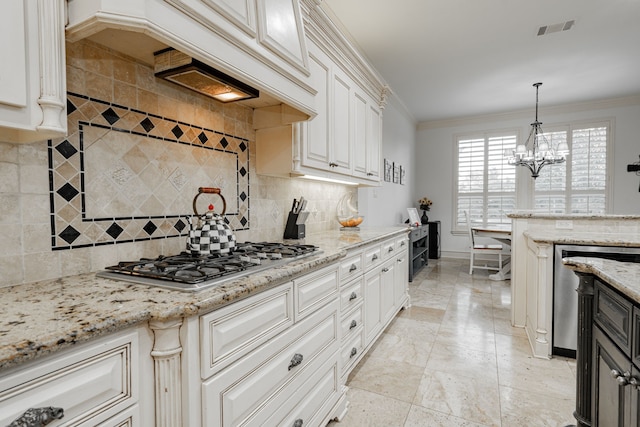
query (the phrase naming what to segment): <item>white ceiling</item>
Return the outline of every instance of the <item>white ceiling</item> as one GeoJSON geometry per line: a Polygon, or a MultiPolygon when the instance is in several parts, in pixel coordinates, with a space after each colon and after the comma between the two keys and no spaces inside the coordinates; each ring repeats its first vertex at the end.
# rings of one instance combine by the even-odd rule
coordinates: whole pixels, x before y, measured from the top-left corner
{"type": "Polygon", "coordinates": [[[507,112],[532,108],[535,102],[534,82],[544,82],[540,89],[540,107],[573,103],[622,97],[640,94],[640,0],[324,0],[323,8],[338,18],[365,55],[413,116],[419,122],[507,112]],[[575,24],[571,30],[537,36],[539,27],[563,22],[575,19],[575,24]]]}

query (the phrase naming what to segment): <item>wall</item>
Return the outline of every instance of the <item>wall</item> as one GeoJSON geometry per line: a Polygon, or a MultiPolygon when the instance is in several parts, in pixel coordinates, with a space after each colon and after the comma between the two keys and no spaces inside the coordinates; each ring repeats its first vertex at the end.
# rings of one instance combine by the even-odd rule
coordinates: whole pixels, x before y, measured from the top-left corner
{"type": "Polygon", "coordinates": [[[416,164],[414,155],[416,147],[416,130],[415,121],[396,97],[392,96],[389,103],[383,111],[382,158],[400,165],[407,170],[403,185],[396,183],[382,181],[381,187],[367,188],[360,188],[358,192],[359,210],[366,213],[365,224],[371,226],[385,226],[403,223],[408,217],[406,207],[416,207],[418,198],[415,191],[416,175],[416,164]]]}
{"type": "MultiPolygon", "coordinates": [[[[419,124],[417,133],[416,160],[420,166],[416,176],[416,192],[432,199],[434,203],[429,216],[442,221],[442,250],[449,256],[466,257],[468,239],[466,235],[455,235],[451,233],[453,217],[454,142],[456,134],[478,131],[486,131],[517,128],[524,137],[528,136],[533,110],[513,113],[431,123],[419,124]]],[[[540,108],[540,118],[545,127],[570,122],[606,119],[613,119],[614,154],[611,178],[613,189],[610,214],[640,214],[639,176],[626,172],[627,164],[638,161],[640,153],[638,138],[640,131],[640,100],[637,96],[624,99],[611,100],[586,104],[540,108]]],[[[519,168],[518,209],[526,208],[527,195],[531,188],[531,179],[524,168],[519,168]]]]}
{"type": "Polygon", "coordinates": [[[71,92],[69,110],[69,137],[26,145],[0,144],[0,286],[4,286],[96,271],[122,260],[176,253],[184,248],[187,229],[174,226],[192,214],[191,203],[199,186],[221,186],[224,195],[234,194],[231,181],[238,175],[238,187],[248,187],[245,195],[228,201],[237,213],[227,218],[237,229],[238,241],[280,241],[292,199],[303,196],[309,200],[308,233],[339,228],[335,215],[336,202],[344,194],[355,190],[349,186],[260,176],[255,173],[255,151],[251,109],[237,104],[222,104],[155,78],[151,67],[92,43],[84,41],[67,45],[67,90],[71,92]],[[203,147],[188,143],[185,138],[196,140],[200,133],[209,135],[203,147]],[[154,126],[141,125],[142,120],[150,118],[154,126]],[[177,125],[181,128],[179,137],[171,130],[177,125]],[[240,169],[247,164],[249,173],[241,174],[240,169]],[[237,155],[238,160],[230,162],[224,159],[237,155]],[[247,145],[248,155],[239,146],[247,145]]]}

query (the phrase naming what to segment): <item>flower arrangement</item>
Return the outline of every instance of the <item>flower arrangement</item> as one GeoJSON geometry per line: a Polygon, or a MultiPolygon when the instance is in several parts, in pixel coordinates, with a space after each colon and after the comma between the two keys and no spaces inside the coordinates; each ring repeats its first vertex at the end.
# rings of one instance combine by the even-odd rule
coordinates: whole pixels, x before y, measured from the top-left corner
{"type": "Polygon", "coordinates": [[[420,204],[420,209],[423,210],[429,211],[432,204],[432,202],[429,198],[425,197],[422,197],[422,198],[418,200],[419,206],[420,204]]]}

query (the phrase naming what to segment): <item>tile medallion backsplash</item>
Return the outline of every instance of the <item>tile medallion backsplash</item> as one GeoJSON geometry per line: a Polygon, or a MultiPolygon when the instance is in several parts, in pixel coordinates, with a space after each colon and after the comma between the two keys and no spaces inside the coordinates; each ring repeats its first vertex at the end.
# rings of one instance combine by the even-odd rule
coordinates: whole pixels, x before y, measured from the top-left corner
{"type": "MultiPolygon", "coordinates": [[[[49,158],[52,246],[53,250],[157,239],[186,235],[188,224],[186,218],[193,215],[193,202],[199,187],[212,186],[220,188],[226,202],[225,221],[235,230],[249,229],[249,141],[243,138],[78,94],[69,93],[67,106],[70,133],[67,137],[49,141],[49,158]]],[[[203,214],[211,202],[217,212],[222,213],[222,200],[216,195],[198,197],[198,213],[203,214]]]]}

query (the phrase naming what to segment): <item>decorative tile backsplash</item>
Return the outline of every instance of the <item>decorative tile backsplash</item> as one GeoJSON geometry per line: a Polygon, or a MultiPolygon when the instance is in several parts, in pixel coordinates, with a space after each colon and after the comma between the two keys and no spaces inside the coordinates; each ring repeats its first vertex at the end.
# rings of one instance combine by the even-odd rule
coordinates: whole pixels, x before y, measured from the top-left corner
{"type": "MultiPolygon", "coordinates": [[[[70,92],[67,107],[70,133],[67,137],[49,141],[49,159],[52,247],[55,250],[157,239],[187,235],[187,217],[193,215],[193,201],[199,187],[220,187],[226,203],[225,221],[235,230],[249,230],[249,141],[243,138],[70,92]]],[[[216,206],[216,212],[222,212],[222,200],[216,195],[198,198],[197,213],[204,214],[210,202],[216,206]]]]}
{"type": "MultiPolygon", "coordinates": [[[[335,211],[337,201],[347,192],[355,192],[355,188],[344,185],[258,175],[255,170],[256,152],[251,108],[239,103],[222,104],[196,93],[155,78],[151,66],[87,40],[66,45],[69,134],[67,138],[24,144],[0,143],[0,242],[0,287],[97,271],[121,261],[177,253],[185,248],[187,232],[186,217],[193,212],[192,203],[199,186],[220,187],[227,202],[226,218],[236,233],[238,241],[275,241],[281,239],[292,199],[304,196],[308,201],[307,234],[338,228],[335,211]]],[[[209,194],[199,196],[197,209],[202,214],[211,202],[219,209],[220,200],[209,194]]]]}

